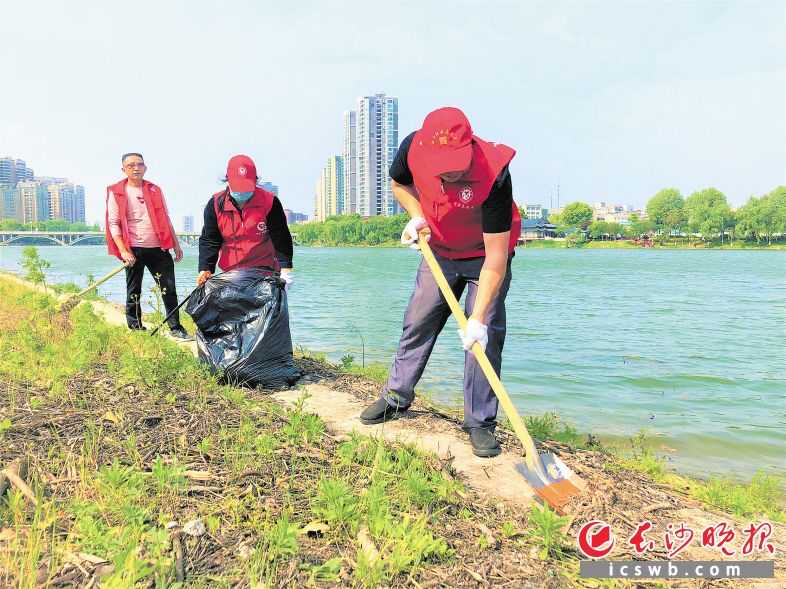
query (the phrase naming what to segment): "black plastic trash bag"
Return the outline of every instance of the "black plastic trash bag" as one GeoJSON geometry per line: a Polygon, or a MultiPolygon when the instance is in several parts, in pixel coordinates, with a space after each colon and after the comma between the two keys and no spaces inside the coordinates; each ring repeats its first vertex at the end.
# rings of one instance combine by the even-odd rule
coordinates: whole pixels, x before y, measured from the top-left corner
{"type": "Polygon", "coordinates": [[[259,269],[245,268],[222,273],[211,278],[195,291],[185,308],[196,324],[199,359],[210,366],[212,372],[222,374],[225,382],[253,387],[278,388],[294,384],[300,375],[293,358],[286,293],[276,274],[259,269]]]}

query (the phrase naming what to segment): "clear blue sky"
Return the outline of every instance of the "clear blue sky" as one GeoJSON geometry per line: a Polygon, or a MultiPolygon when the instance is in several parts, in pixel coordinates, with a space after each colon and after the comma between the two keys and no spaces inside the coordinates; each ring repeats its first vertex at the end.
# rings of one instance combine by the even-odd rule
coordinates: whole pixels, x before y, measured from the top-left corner
{"type": "Polygon", "coordinates": [[[622,202],[641,206],[662,187],[678,187],[685,195],[710,185],[722,190],[734,206],[786,182],[786,11],[784,2],[332,2],[306,3],[232,1],[80,2],[50,1],[4,2],[0,19],[0,153],[23,158],[41,175],[65,176],[86,186],[88,222],[103,217],[106,184],[121,178],[119,154],[141,150],[149,164],[148,178],[163,186],[177,229],[184,213],[200,214],[231,154],[246,153],[255,159],[261,176],[279,185],[284,206],[313,215],[314,184],[327,157],[341,152],[342,115],[358,95],[384,92],[399,97],[401,138],[419,126],[428,111],[447,104],[464,108],[478,136],[511,145],[519,152],[511,166],[516,201],[547,204],[559,180],[562,205],[572,200],[622,202]]]}

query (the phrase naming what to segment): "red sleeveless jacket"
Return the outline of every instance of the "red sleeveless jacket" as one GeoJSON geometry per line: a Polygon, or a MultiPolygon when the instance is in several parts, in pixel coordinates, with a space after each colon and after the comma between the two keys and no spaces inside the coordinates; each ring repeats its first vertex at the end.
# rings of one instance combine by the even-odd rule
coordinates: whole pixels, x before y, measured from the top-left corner
{"type": "Polygon", "coordinates": [[[273,206],[274,194],[257,187],[254,194],[244,206],[241,215],[230,200],[228,189],[213,195],[214,206],[219,230],[222,236],[222,244],[219,256],[218,265],[224,272],[238,268],[267,266],[276,268],[275,252],[266,223],[267,216],[273,206]]]}
{"type": "MultiPolygon", "coordinates": [[[[473,135],[473,153],[471,168],[459,181],[450,183],[442,181],[441,177],[430,175],[422,164],[427,155],[422,152],[422,141],[419,130],[413,138],[407,157],[407,162],[417,188],[423,213],[432,233],[429,243],[435,252],[444,258],[457,259],[485,256],[483,237],[481,206],[487,198],[496,179],[515,154],[515,150],[505,145],[486,142],[473,135]]],[[[521,230],[521,219],[515,201],[512,205],[513,215],[509,245],[509,254],[515,249],[521,230]]]]}
{"type": "MultiPolygon", "coordinates": [[[[162,249],[167,250],[174,247],[175,236],[172,234],[169,221],[164,204],[162,190],[156,185],[144,179],[142,189],[146,208],[153,228],[159,239],[162,249]]],[[[118,205],[122,239],[127,249],[131,248],[128,232],[127,219],[126,215],[128,200],[126,188],[128,182],[127,178],[107,187],[107,210],[105,217],[108,252],[122,260],[119,249],[114,241],[110,231],[108,215],[108,201],[110,193],[114,194],[115,199],[118,205]]]]}

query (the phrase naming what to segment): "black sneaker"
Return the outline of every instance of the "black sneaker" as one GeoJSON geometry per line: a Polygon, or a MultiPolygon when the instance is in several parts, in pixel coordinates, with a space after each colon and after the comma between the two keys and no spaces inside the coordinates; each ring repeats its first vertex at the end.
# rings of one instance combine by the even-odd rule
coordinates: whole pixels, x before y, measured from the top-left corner
{"type": "Polygon", "coordinates": [[[473,452],[473,454],[479,457],[493,457],[499,455],[501,451],[500,445],[493,432],[487,428],[476,427],[471,430],[469,434],[473,452]]]}
{"type": "Polygon", "coordinates": [[[138,325],[134,326],[129,326],[129,330],[134,331],[146,331],[147,329],[145,326],[141,325],[138,325]]]}
{"type": "Polygon", "coordinates": [[[189,340],[193,338],[189,335],[182,326],[180,327],[170,329],[170,335],[175,338],[183,340],[189,340]]]}
{"type": "Polygon", "coordinates": [[[403,412],[407,411],[409,407],[392,407],[385,399],[380,398],[364,410],[360,415],[360,420],[362,424],[367,425],[377,424],[394,419],[400,416],[403,412]]]}

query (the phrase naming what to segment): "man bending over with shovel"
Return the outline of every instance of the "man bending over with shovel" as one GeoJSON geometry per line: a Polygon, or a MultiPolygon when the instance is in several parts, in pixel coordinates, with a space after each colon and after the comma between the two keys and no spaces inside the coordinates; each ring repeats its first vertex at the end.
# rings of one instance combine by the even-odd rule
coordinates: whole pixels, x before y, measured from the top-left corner
{"type": "MultiPolygon", "coordinates": [[[[511,261],[520,231],[520,215],[512,197],[512,186],[508,165],[516,152],[505,145],[483,141],[473,134],[469,121],[460,109],[445,107],[430,113],[419,130],[405,138],[389,171],[394,196],[411,217],[402,234],[401,242],[419,250],[418,233],[430,233],[429,243],[450,287],[457,297],[468,287],[465,310],[469,318],[466,331],[459,333],[465,354],[464,391],[464,428],[469,434],[474,455],[493,458],[501,452],[495,433],[498,400],[470,349],[475,341],[483,347],[496,374],[500,373],[501,357],[506,331],[505,300],[511,280],[511,261]]],[[[360,419],[363,424],[377,424],[394,418],[409,408],[414,399],[414,391],[437,339],[451,312],[425,260],[419,267],[414,290],[404,315],[403,333],[381,398],[361,412],[360,419]]]]}

